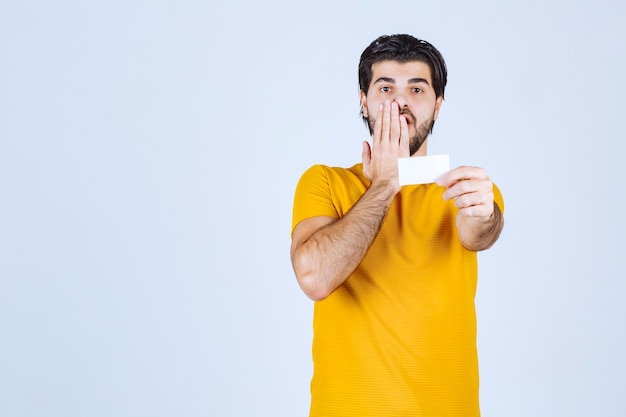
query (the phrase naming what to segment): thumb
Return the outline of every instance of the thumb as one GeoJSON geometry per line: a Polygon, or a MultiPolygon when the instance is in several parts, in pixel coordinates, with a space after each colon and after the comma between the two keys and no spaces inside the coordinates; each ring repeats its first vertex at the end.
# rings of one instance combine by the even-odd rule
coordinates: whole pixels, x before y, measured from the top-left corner
{"type": "Polygon", "coordinates": [[[371,160],[371,149],[369,144],[367,141],[363,141],[362,154],[362,160],[364,165],[367,164],[369,165],[369,163],[371,160]]]}
{"type": "Polygon", "coordinates": [[[363,141],[362,154],[363,170],[364,176],[370,180],[371,180],[370,170],[371,154],[371,149],[369,144],[367,141],[363,141]]]}

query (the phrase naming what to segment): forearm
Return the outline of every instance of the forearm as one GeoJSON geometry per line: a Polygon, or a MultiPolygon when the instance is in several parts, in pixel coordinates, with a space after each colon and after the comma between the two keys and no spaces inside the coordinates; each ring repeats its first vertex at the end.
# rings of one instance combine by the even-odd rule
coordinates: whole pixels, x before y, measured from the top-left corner
{"type": "Polygon", "coordinates": [[[464,247],[473,251],[480,251],[490,248],[497,240],[504,225],[504,217],[498,205],[494,202],[494,208],[490,217],[486,219],[479,217],[464,216],[461,212],[457,215],[457,226],[460,240],[464,247]]]}
{"type": "Polygon", "coordinates": [[[308,296],[315,300],[321,300],[325,298],[344,282],[356,268],[362,260],[378,232],[391,203],[397,191],[386,183],[379,183],[371,186],[345,216],[319,229],[293,250],[292,259],[295,272],[301,287],[308,296]]]}

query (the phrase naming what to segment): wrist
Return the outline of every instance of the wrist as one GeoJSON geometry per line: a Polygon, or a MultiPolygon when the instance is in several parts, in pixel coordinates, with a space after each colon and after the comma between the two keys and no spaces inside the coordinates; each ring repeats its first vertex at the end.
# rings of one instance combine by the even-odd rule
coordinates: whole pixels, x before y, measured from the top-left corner
{"type": "Polygon", "coordinates": [[[400,190],[401,188],[397,179],[387,179],[373,180],[369,188],[369,190],[373,193],[378,196],[382,199],[391,201],[400,190]]]}

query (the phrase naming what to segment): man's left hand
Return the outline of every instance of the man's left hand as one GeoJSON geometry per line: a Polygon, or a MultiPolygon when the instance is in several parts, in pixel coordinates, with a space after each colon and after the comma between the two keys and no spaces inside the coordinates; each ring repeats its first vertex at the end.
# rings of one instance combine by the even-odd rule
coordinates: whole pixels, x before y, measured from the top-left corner
{"type": "Polygon", "coordinates": [[[492,214],[494,210],[494,200],[493,185],[484,168],[474,167],[462,166],[454,169],[448,172],[437,179],[437,184],[446,188],[443,197],[446,201],[454,199],[456,207],[458,207],[462,216],[473,217],[488,219],[492,214]]]}

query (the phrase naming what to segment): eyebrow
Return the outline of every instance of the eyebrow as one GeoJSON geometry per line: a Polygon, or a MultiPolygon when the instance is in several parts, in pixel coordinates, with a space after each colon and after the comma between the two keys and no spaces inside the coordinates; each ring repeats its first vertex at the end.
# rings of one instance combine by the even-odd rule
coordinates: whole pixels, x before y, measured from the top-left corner
{"type": "MultiPolygon", "coordinates": [[[[412,78],[408,80],[407,84],[426,83],[424,84],[430,85],[427,79],[423,78],[412,78]]],[[[386,82],[395,84],[395,79],[388,77],[380,77],[373,83],[376,84],[382,82],[386,82]]]]}
{"type": "Polygon", "coordinates": [[[421,83],[426,83],[424,84],[430,85],[427,79],[423,78],[413,78],[408,80],[408,84],[421,83]]]}

